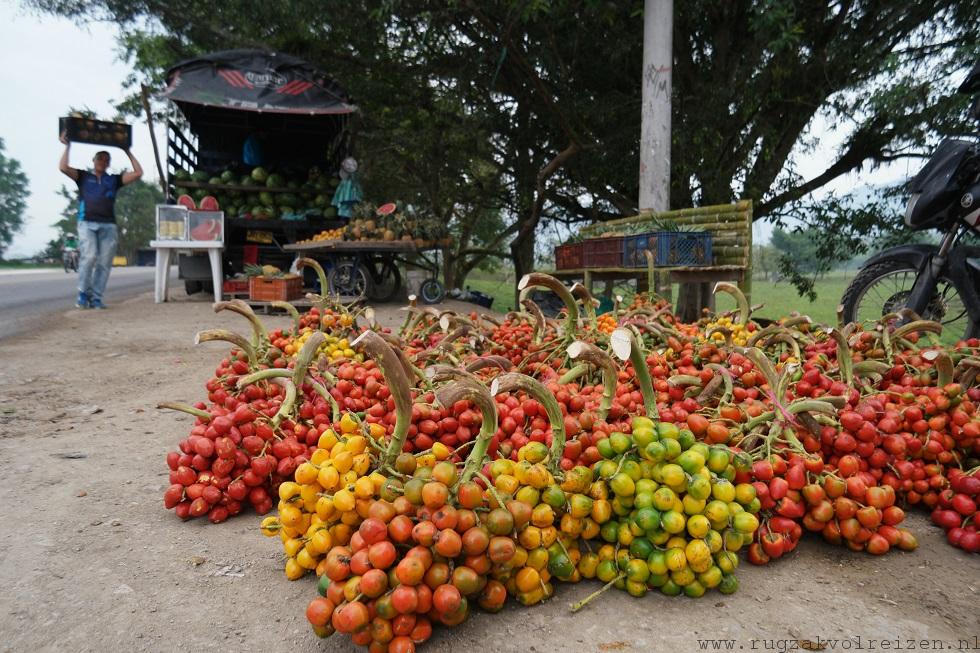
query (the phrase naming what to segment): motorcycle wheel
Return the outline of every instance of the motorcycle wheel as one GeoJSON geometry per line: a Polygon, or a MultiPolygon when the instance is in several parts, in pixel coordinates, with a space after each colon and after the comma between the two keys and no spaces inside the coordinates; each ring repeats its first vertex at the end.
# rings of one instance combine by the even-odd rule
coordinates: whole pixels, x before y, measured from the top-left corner
{"type": "MultiPolygon", "coordinates": [[[[842,302],[845,322],[873,321],[903,308],[919,271],[911,262],[898,259],[887,259],[863,268],[851,282],[843,295],[842,302]]],[[[980,326],[971,320],[961,294],[951,280],[941,276],[928,306],[921,318],[940,322],[944,327],[942,340],[952,342],[962,337],[975,337],[980,331],[980,326]]]]}

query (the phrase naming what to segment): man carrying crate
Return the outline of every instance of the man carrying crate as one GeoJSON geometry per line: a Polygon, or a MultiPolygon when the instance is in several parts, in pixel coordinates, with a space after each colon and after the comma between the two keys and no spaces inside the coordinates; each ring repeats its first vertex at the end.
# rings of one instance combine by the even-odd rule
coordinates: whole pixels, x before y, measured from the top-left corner
{"type": "Polygon", "coordinates": [[[143,172],[140,164],[128,148],[125,151],[134,169],[120,175],[107,173],[111,157],[107,151],[98,151],[93,159],[93,172],[73,168],[69,164],[70,141],[63,132],[60,139],[66,146],[59,164],[59,170],[77,183],[80,202],[78,224],[80,254],[77,308],[105,309],[102,298],[107,282],[118,240],[114,209],[117,191],[123,186],[141,178],[143,172]]]}

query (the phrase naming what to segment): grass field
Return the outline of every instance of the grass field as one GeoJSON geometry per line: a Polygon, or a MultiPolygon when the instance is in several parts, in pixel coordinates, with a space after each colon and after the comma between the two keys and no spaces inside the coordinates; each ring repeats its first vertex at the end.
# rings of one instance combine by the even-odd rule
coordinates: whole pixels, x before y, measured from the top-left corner
{"type": "MultiPolygon", "coordinates": [[[[816,283],[817,300],[811,303],[805,298],[799,296],[793,286],[787,282],[775,283],[758,279],[753,281],[751,304],[765,304],[756,314],[761,317],[773,318],[786,315],[794,310],[808,315],[818,322],[834,324],[836,320],[835,312],[845,289],[855,272],[830,274],[816,283]]],[[[479,291],[494,297],[493,309],[504,312],[513,308],[513,275],[502,274],[495,277],[482,274],[471,275],[466,282],[470,289],[479,291]]],[[[720,312],[734,308],[734,301],[727,295],[722,295],[718,301],[717,307],[720,312]]],[[[596,292],[601,292],[603,284],[596,285],[596,292]]],[[[677,294],[677,285],[674,289],[675,301],[677,294]]]]}

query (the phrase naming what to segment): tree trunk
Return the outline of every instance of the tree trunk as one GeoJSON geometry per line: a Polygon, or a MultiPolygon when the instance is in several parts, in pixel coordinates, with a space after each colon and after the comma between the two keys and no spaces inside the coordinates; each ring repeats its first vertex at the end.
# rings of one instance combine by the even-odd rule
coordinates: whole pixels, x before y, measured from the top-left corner
{"type": "Polygon", "coordinates": [[[460,281],[456,273],[459,263],[454,251],[450,248],[443,250],[442,264],[442,270],[444,286],[447,291],[457,287],[457,285],[460,281]]]}

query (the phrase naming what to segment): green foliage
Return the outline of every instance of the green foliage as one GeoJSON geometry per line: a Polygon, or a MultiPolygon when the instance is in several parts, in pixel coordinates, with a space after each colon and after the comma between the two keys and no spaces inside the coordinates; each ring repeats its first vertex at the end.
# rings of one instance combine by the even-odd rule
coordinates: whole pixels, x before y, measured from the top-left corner
{"type": "Polygon", "coordinates": [[[26,198],[30,195],[28,178],[21,168],[19,161],[6,155],[4,141],[0,137],[0,260],[3,260],[3,254],[7,246],[12,242],[14,234],[21,229],[24,223],[24,212],[26,208],[26,198]]]}
{"type": "Polygon", "coordinates": [[[118,193],[115,209],[119,237],[118,254],[125,256],[131,262],[135,260],[136,250],[147,246],[155,235],[155,206],[164,200],[161,190],[157,185],[145,182],[141,179],[123,187],[118,193]]]}
{"type": "Polygon", "coordinates": [[[768,281],[772,273],[776,272],[778,261],[780,255],[777,249],[771,245],[753,245],[752,262],[754,271],[762,273],[764,279],[768,281]]]}

